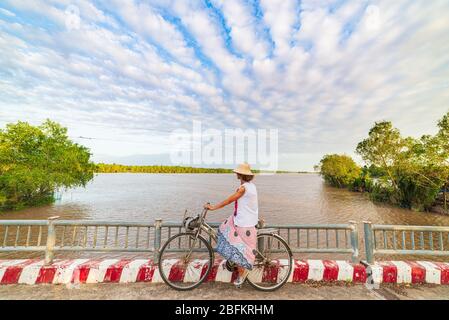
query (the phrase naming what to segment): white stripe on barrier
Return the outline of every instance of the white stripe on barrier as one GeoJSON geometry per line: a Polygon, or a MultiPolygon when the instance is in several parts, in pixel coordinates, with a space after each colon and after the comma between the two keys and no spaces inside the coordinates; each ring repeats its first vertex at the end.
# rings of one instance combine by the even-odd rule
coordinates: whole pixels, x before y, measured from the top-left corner
{"type": "Polygon", "coordinates": [[[353,281],[354,275],[354,269],[352,265],[345,261],[336,261],[336,262],[338,266],[338,274],[337,281],[353,281]]]}
{"type": "Polygon", "coordinates": [[[441,282],[441,270],[434,264],[430,262],[426,261],[417,261],[417,263],[424,267],[426,271],[425,279],[426,283],[436,284],[440,284],[441,282]]]}
{"type": "Polygon", "coordinates": [[[232,277],[232,272],[228,271],[225,266],[226,260],[223,260],[219,265],[217,271],[216,278],[215,276],[215,281],[220,282],[224,282],[228,283],[231,281],[232,277]]]}
{"type": "MultiPolygon", "coordinates": [[[[263,278],[264,270],[264,266],[261,266],[257,267],[253,267],[253,269],[248,275],[249,280],[253,283],[261,283],[263,278]]],[[[232,281],[231,280],[231,278],[230,278],[228,282],[232,281]]],[[[232,273],[230,273],[231,275],[232,277],[232,273]]]]}
{"type": "Polygon", "coordinates": [[[19,284],[35,284],[38,277],[41,269],[44,264],[43,260],[39,261],[38,261],[26,266],[23,268],[19,278],[18,281],[19,284]]]}
{"type": "Polygon", "coordinates": [[[379,265],[370,265],[366,267],[367,277],[367,282],[375,284],[379,284],[383,282],[383,267],[379,265]]]}
{"type": "Polygon", "coordinates": [[[203,267],[208,261],[209,260],[202,260],[196,259],[189,263],[185,272],[185,273],[184,277],[183,282],[189,283],[187,282],[196,282],[200,280],[203,267]]]}
{"type": "MultiPolygon", "coordinates": [[[[286,259],[279,259],[279,263],[280,267],[278,273],[278,282],[280,278],[282,282],[283,278],[284,279],[286,274],[287,274],[290,261],[286,259]]],[[[291,272],[287,281],[288,282],[292,282],[293,278],[293,264],[292,268],[292,272],[291,272]]],[[[294,263],[293,259],[292,262],[293,263],[294,263]]]]}
{"type": "Polygon", "coordinates": [[[412,282],[412,278],[411,273],[412,273],[412,269],[410,265],[403,261],[390,261],[396,266],[397,270],[397,283],[410,283],[412,282]]]}
{"type": "Polygon", "coordinates": [[[324,269],[325,268],[323,263],[322,260],[307,260],[307,262],[309,265],[309,266],[308,280],[320,281],[323,279],[324,269]]]}
{"type": "Polygon", "coordinates": [[[129,283],[136,282],[137,276],[139,272],[141,266],[147,263],[148,263],[148,259],[136,259],[138,260],[134,260],[124,267],[122,271],[119,283],[129,283]]]}
{"type": "Polygon", "coordinates": [[[118,262],[120,260],[116,259],[109,259],[102,261],[98,266],[98,268],[90,268],[86,283],[96,283],[103,282],[107,269],[112,265],[118,262]]]}

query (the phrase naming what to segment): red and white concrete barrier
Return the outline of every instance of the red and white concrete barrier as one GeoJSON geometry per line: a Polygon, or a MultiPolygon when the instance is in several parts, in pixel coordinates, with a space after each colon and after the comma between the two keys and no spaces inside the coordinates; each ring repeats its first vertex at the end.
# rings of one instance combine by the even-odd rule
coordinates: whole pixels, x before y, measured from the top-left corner
{"type": "Polygon", "coordinates": [[[377,262],[373,265],[367,266],[367,274],[371,275],[372,282],[377,284],[384,283],[398,283],[421,284],[425,283],[430,284],[449,284],[449,263],[441,262],[417,261],[383,261],[381,262],[377,262]]]}
{"type": "MultiPolygon", "coordinates": [[[[42,284],[99,283],[103,282],[122,283],[142,282],[163,283],[158,268],[151,260],[141,259],[134,260],[112,259],[100,260],[77,259],[73,260],[62,260],[56,261],[51,265],[45,266],[43,260],[0,260],[0,284],[42,284]]],[[[293,270],[288,282],[304,282],[308,280],[322,281],[366,282],[366,268],[360,264],[353,264],[343,261],[319,260],[295,260],[293,270]]],[[[199,279],[206,270],[205,262],[200,260],[192,262],[185,272],[177,266],[178,260],[165,260],[162,267],[169,272],[169,277],[174,280],[189,282],[199,279]]],[[[225,267],[225,261],[217,259],[206,281],[227,282],[233,282],[237,274],[228,271],[225,267]]],[[[286,271],[283,263],[280,260],[276,266],[265,269],[255,276],[263,280],[274,280],[281,274],[286,271]]]]}
{"type": "MultiPolygon", "coordinates": [[[[43,260],[0,260],[0,284],[62,284],[85,283],[127,283],[140,282],[163,283],[158,268],[151,260],[143,259],[125,260],[119,259],[94,260],[90,259],[76,259],[72,260],[58,260],[46,267],[43,260]]],[[[416,262],[395,261],[381,262],[366,267],[361,264],[355,264],[344,261],[326,260],[295,260],[292,272],[288,281],[295,283],[310,281],[320,281],[329,282],[340,281],[358,283],[364,283],[368,281],[376,283],[420,283],[449,284],[449,263],[431,262],[420,261],[416,262]]],[[[169,272],[169,277],[174,280],[189,282],[199,279],[206,270],[204,261],[200,260],[192,262],[185,272],[177,266],[178,260],[165,260],[162,267],[169,272]]],[[[206,281],[231,282],[236,278],[236,273],[229,272],[225,267],[225,261],[217,260],[214,265],[206,281]]],[[[286,271],[283,263],[281,259],[276,266],[265,269],[255,276],[265,281],[274,280],[281,274],[286,271]]]]}

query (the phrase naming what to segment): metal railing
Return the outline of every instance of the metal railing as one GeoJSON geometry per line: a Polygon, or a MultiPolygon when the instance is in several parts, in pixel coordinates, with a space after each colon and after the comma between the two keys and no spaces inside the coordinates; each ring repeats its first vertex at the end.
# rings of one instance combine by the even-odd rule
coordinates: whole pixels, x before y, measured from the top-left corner
{"type": "MultiPolygon", "coordinates": [[[[100,221],[80,220],[58,220],[58,216],[45,220],[0,220],[0,252],[44,252],[46,264],[52,263],[55,252],[66,251],[152,253],[156,262],[161,246],[169,237],[183,231],[182,223],[170,222],[164,222],[160,219],[156,219],[154,223],[100,221]]],[[[378,225],[365,220],[363,234],[366,260],[369,264],[374,263],[375,255],[420,255],[449,256],[449,227],[435,226],[378,225]]],[[[274,229],[276,233],[285,239],[291,248],[293,253],[323,253],[350,254],[353,262],[359,261],[359,254],[358,231],[356,222],[351,221],[347,224],[304,224],[294,225],[266,224],[264,228],[274,229]]],[[[209,223],[211,227],[218,228],[219,223],[209,223]]],[[[176,247],[169,250],[176,251],[176,247]]],[[[212,237],[208,240],[213,242],[212,237]]]]}
{"type": "MultiPolygon", "coordinates": [[[[156,262],[162,245],[170,236],[182,232],[183,228],[181,223],[165,222],[157,218],[153,224],[134,222],[121,222],[78,220],[58,220],[58,217],[53,217],[46,220],[0,220],[0,252],[23,252],[40,251],[45,252],[45,260],[46,264],[52,263],[55,252],[64,251],[113,252],[144,252],[153,253],[153,257],[156,262]]],[[[359,253],[358,244],[358,232],[356,223],[352,221],[347,224],[327,224],[288,225],[268,224],[263,227],[273,229],[286,240],[294,253],[325,253],[350,254],[353,262],[357,261],[359,253]]],[[[211,227],[218,228],[219,223],[209,223],[211,227]]]]}
{"type": "Polygon", "coordinates": [[[356,222],[351,221],[347,224],[309,224],[287,225],[271,224],[264,227],[278,230],[277,234],[284,238],[291,248],[293,253],[324,253],[347,254],[351,254],[351,258],[353,262],[357,261],[359,256],[358,241],[358,230],[356,222]]]}
{"type": "Polygon", "coordinates": [[[364,221],[364,236],[366,259],[369,264],[374,263],[374,258],[376,254],[415,255],[449,256],[449,227],[433,226],[388,225],[381,225],[373,224],[368,221],[364,221]]]}

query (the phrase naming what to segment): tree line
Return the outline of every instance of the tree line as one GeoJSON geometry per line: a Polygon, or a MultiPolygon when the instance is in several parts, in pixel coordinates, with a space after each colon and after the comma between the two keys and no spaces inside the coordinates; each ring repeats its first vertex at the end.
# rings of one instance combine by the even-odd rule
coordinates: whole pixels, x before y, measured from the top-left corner
{"type": "MultiPolygon", "coordinates": [[[[359,166],[352,158],[346,155],[336,154],[325,155],[317,167],[326,182],[333,186],[357,191],[368,192],[372,200],[392,203],[396,205],[418,211],[430,211],[438,200],[442,190],[446,191],[449,187],[449,112],[437,122],[438,132],[434,135],[424,135],[419,138],[407,137],[402,136],[399,130],[389,121],[376,122],[369,132],[368,137],[359,143],[355,151],[364,161],[363,166],[359,166]]],[[[447,196],[444,191],[444,209],[447,212],[447,196]]]]}
{"type": "MultiPolygon", "coordinates": [[[[211,173],[226,174],[233,173],[233,169],[219,168],[204,168],[184,166],[153,165],[128,165],[99,163],[96,167],[96,172],[99,173],[150,173],[154,174],[161,173],[211,173]]],[[[278,170],[278,171],[270,173],[295,173],[295,172],[278,170]]],[[[269,171],[264,171],[253,169],[252,171],[255,173],[266,173],[269,171]]],[[[298,173],[308,173],[306,172],[296,172],[298,173]]]]}
{"type": "Polygon", "coordinates": [[[143,165],[145,166],[129,165],[112,164],[98,163],[96,169],[96,173],[232,173],[232,169],[216,168],[200,168],[192,167],[176,166],[154,165],[143,165]]]}

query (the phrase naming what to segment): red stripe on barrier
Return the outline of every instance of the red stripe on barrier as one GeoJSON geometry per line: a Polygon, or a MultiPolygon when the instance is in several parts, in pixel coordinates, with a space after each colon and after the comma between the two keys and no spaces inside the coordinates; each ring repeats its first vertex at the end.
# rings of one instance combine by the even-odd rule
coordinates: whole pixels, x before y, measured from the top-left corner
{"type": "Polygon", "coordinates": [[[57,269],[57,267],[52,267],[54,266],[47,267],[43,266],[40,270],[38,276],[36,280],[36,284],[47,283],[52,283],[54,279],[57,269]]]}
{"type": "Polygon", "coordinates": [[[169,273],[168,280],[174,282],[182,282],[184,279],[185,273],[188,266],[187,266],[181,261],[179,261],[172,265],[172,266],[169,273]]]}
{"type": "Polygon", "coordinates": [[[382,262],[378,264],[381,266],[382,266],[383,272],[383,282],[386,283],[397,283],[397,267],[393,263],[387,262],[382,262]]]}
{"type": "Polygon", "coordinates": [[[0,283],[3,284],[14,284],[18,283],[19,279],[24,267],[25,267],[36,262],[40,260],[32,260],[30,259],[15,265],[7,267],[3,276],[0,283]]]}
{"type": "Polygon", "coordinates": [[[96,260],[91,260],[81,264],[77,267],[73,277],[72,278],[72,282],[86,283],[87,280],[91,269],[97,268],[102,261],[96,260]]]}
{"type": "Polygon", "coordinates": [[[280,268],[280,264],[278,260],[274,260],[269,266],[264,267],[262,278],[262,282],[273,283],[277,282],[279,270],[280,268]]]}
{"type": "Polygon", "coordinates": [[[42,266],[39,272],[38,276],[36,280],[36,284],[46,283],[48,284],[53,283],[55,277],[58,270],[67,268],[69,266],[73,263],[73,260],[63,260],[65,261],[58,262],[52,265],[48,266],[42,266]]]}
{"type": "Polygon", "coordinates": [[[441,284],[449,284],[449,265],[445,263],[439,262],[431,262],[434,264],[440,269],[441,273],[441,284]]]}
{"type": "Polygon", "coordinates": [[[424,267],[417,263],[412,261],[406,261],[406,262],[411,268],[411,280],[412,284],[426,283],[425,282],[426,278],[426,270],[424,267]]]}
{"type": "Polygon", "coordinates": [[[326,281],[337,281],[338,279],[338,275],[339,269],[338,265],[335,261],[327,260],[323,260],[324,269],[323,276],[323,280],[326,281]]]}
{"type": "MultiPolygon", "coordinates": [[[[220,260],[216,260],[212,267],[210,272],[205,281],[214,281],[218,272],[218,270],[222,261],[220,260]]],[[[205,273],[208,269],[208,263],[204,264],[201,274],[201,277],[203,277],[205,273]]]]}
{"type": "Polygon", "coordinates": [[[294,260],[294,267],[293,271],[292,282],[304,282],[308,280],[309,267],[308,263],[305,262],[300,260],[294,260]]]}
{"type": "Polygon", "coordinates": [[[357,264],[353,265],[353,282],[361,283],[365,283],[367,279],[366,269],[365,266],[364,266],[360,264],[357,264]]]}
{"type": "Polygon", "coordinates": [[[153,261],[149,261],[149,262],[145,264],[140,267],[136,278],[136,282],[151,282],[154,276],[154,273],[157,268],[152,262],[153,261]]]}
{"type": "Polygon", "coordinates": [[[103,282],[108,282],[115,283],[120,281],[120,278],[123,271],[123,268],[131,262],[131,260],[121,260],[116,263],[108,267],[105,274],[103,282]]]}

